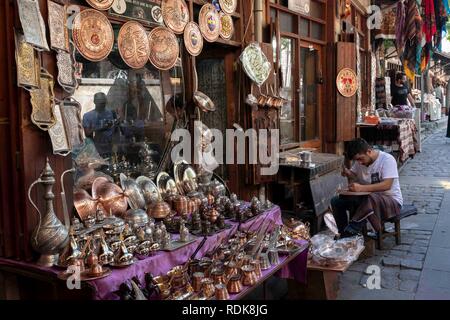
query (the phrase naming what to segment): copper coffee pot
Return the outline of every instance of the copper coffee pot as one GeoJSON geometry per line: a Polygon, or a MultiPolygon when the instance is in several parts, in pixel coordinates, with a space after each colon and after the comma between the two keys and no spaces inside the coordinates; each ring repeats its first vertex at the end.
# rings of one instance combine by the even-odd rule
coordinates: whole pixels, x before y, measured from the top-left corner
{"type": "Polygon", "coordinates": [[[233,275],[228,282],[227,287],[229,293],[233,294],[237,294],[241,292],[243,288],[241,280],[242,276],[239,274],[235,274],[237,275],[233,275]]]}
{"type": "Polygon", "coordinates": [[[242,282],[244,286],[254,286],[257,282],[258,278],[255,271],[255,267],[251,265],[245,265],[241,267],[241,269],[243,273],[243,280],[242,282]]]}

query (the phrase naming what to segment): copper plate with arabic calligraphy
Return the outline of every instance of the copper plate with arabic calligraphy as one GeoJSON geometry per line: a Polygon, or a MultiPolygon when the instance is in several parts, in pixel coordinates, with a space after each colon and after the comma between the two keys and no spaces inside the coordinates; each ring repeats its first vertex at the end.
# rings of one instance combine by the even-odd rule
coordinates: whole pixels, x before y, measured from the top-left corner
{"type": "Polygon", "coordinates": [[[222,11],[228,14],[232,14],[236,11],[237,5],[238,4],[237,0],[219,0],[219,1],[222,11]]]}
{"type": "Polygon", "coordinates": [[[72,32],[74,42],[78,50],[83,57],[91,61],[96,62],[103,60],[107,57],[113,48],[114,40],[114,33],[111,24],[105,15],[98,11],[91,9],[86,9],[77,15],[74,22],[74,28],[72,32]]]}
{"type": "Polygon", "coordinates": [[[221,37],[226,40],[230,40],[233,36],[234,32],[234,25],[233,20],[231,16],[227,14],[222,13],[220,14],[221,22],[221,26],[220,37],[221,37]]]}
{"type": "Polygon", "coordinates": [[[51,48],[58,51],[60,50],[64,51],[68,51],[69,45],[69,38],[68,31],[66,27],[67,21],[65,6],[56,3],[52,1],[48,1],[48,20],[50,35],[50,40],[51,48]]]}
{"type": "Polygon", "coordinates": [[[164,27],[157,27],[151,31],[148,37],[150,46],[150,56],[149,60],[155,67],[161,70],[168,70],[172,68],[176,63],[178,58],[180,49],[178,44],[177,38],[173,32],[168,29],[164,27]]]}
{"type": "Polygon", "coordinates": [[[203,46],[203,37],[200,30],[199,26],[194,22],[189,22],[185,29],[184,34],[184,41],[187,51],[193,56],[197,56],[202,52],[203,46]]]}
{"type": "Polygon", "coordinates": [[[355,95],[357,91],[358,87],[358,82],[356,72],[349,68],[343,68],[339,73],[337,77],[336,82],[337,88],[340,94],[345,97],[351,97],[355,95]]]}
{"type": "Polygon", "coordinates": [[[217,41],[220,35],[221,25],[221,21],[219,13],[215,9],[214,5],[210,4],[205,4],[201,9],[199,15],[199,21],[200,29],[206,41],[213,42],[217,41]]]}
{"type": "Polygon", "coordinates": [[[163,0],[161,8],[164,21],[168,28],[177,34],[182,34],[186,26],[190,19],[189,10],[185,0],[163,0]]]}
{"type": "Polygon", "coordinates": [[[31,118],[32,122],[42,130],[47,131],[57,122],[53,113],[54,99],[54,81],[52,76],[47,72],[43,70],[40,75],[40,88],[32,90],[30,93],[31,96],[32,112],[31,118]]]}
{"type": "Polygon", "coordinates": [[[118,39],[118,44],[119,52],[122,58],[126,64],[132,68],[137,69],[143,68],[147,63],[149,58],[150,48],[148,38],[146,32],[144,28],[139,22],[129,21],[123,25],[119,32],[118,39]]]}
{"type": "Polygon", "coordinates": [[[38,52],[34,50],[33,46],[27,43],[23,34],[19,33],[16,29],[15,36],[16,51],[15,51],[17,70],[17,76],[18,86],[24,88],[28,90],[39,88],[40,84],[40,69],[38,52]]]}
{"type": "Polygon", "coordinates": [[[114,1],[115,0],[86,0],[92,7],[98,10],[108,10],[113,5],[114,1]]]}

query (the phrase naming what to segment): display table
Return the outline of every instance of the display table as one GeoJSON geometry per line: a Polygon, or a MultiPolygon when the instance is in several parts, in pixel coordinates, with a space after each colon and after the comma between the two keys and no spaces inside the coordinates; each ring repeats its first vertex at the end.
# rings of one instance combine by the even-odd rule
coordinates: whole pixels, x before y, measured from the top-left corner
{"type": "MultiPolygon", "coordinates": [[[[88,281],[82,284],[92,293],[91,299],[100,300],[116,300],[120,297],[115,293],[121,284],[136,276],[143,283],[145,283],[145,273],[151,273],[155,276],[164,275],[174,267],[186,263],[203,239],[199,237],[196,241],[184,247],[172,252],[166,252],[160,251],[149,257],[138,261],[131,266],[123,269],[113,269],[111,275],[105,278],[92,281],[88,281]]],[[[280,265],[267,270],[263,273],[263,277],[277,273],[281,277],[294,279],[298,282],[306,282],[307,246],[307,242],[299,242],[303,249],[299,252],[292,256],[280,256],[280,265]]],[[[11,273],[17,273],[22,276],[31,277],[35,275],[53,282],[54,285],[65,285],[65,282],[57,279],[57,274],[62,271],[59,267],[48,268],[39,266],[33,263],[29,263],[4,259],[0,259],[0,271],[11,273]]],[[[272,227],[282,224],[281,211],[278,206],[274,206],[273,208],[240,226],[240,230],[256,231],[264,221],[270,221],[272,227]]],[[[227,229],[215,235],[208,237],[204,245],[198,253],[197,258],[202,257],[206,252],[210,251],[214,248],[231,233],[236,232],[240,224],[229,221],[226,222],[231,225],[231,229],[227,229]]]]}
{"type": "Polygon", "coordinates": [[[414,120],[410,119],[392,119],[392,123],[380,124],[375,126],[373,125],[358,124],[359,136],[369,142],[370,144],[382,146],[389,149],[394,153],[398,153],[398,160],[401,164],[411,157],[415,155],[418,149],[417,139],[416,141],[417,133],[417,128],[414,120]]]}

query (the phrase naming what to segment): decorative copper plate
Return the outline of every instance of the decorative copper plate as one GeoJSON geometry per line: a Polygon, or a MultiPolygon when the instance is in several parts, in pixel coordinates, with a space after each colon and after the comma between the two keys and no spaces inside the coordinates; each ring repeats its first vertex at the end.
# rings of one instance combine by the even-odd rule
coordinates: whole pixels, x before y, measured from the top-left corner
{"type": "Polygon", "coordinates": [[[189,22],[185,29],[184,34],[184,41],[187,51],[193,56],[197,56],[202,52],[203,46],[203,37],[200,30],[199,25],[194,22],[189,22]]]}
{"type": "Polygon", "coordinates": [[[73,40],[78,50],[82,56],[91,61],[97,62],[105,59],[112,50],[114,42],[114,33],[111,24],[105,15],[98,11],[92,9],[88,9],[79,13],[76,17],[74,23],[73,36],[73,40]]]}
{"type": "Polygon", "coordinates": [[[65,6],[61,5],[49,0],[48,3],[48,21],[50,33],[50,40],[51,48],[57,51],[63,50],[67,52],[69,48],[69,38],[68,31],[66,27],[67,21],[65,6]]]}
{"type": "Polygon", "coordinates": [[[163,0],[161,8],[164,21],[167,26],[174,32],[178,34],[182,34],[186,26],[190,19],[188,6],[184,0],[163,0]]]}
{"type": "Polygon", "coordinates": [[[15,39],[16,49],[15,53],[17,68],[17,76],[18,86],[24,88],[28,90],[39,88],[40,84],[40,69],[38,52],[34,50],[33,46],[27,43],[23,34],[20,34],[16,29],[15,35],[15,39]]]}
{"type": "Polygon", "coordinates": [[[176,37],[174,33],[168,29],[164,27],[157,27],[151,31],[148,37],[149,42],[150,46],[150,55],[149,59],[152,64],[157,68],[161,70],[168,70],[172,68],[176,63],[179,55],[179,45],[176,37]]]}
{"type": "Polygon", "coordinates": [[[205,4],[201,9],[199,15],[199,21],[200,29],[206,41],[210,42],[214,42],[218,39],[220,35],[221,25],[221,21],[219,13],[215,9],[214,5],[210,4],[205,4]]]}
{"type": "Polygon", "coordinates": [[[132,68],[137,69],[143,68],[147,62],[149,58],[150,49],[149,44],[148,38],[146,32],[144,28],[139,22],[130,21],[125,23],[120,30],[118,37],[118,45],[120,54],[125,63],[132,68]]]}
{"type": "Polygon", "coordinates": [[[32,90],[30,93],[31,96],[32,112],[31,118],[32,122],[42,130],[47,131],[57,122],[53,113],[54,99],[54,82],[53,78],[49,73],[42,69],[40,76],[40,88],[32,90]]]}
{"type": "Polygon", "coordinates": [[[98,10],[108,10],[113,5],[114,1],[115,0],[86,0],[92,7],[98,10]]]}
{"type": "Polygon", "coordinates": [[[34,46],[38,50],[42,50],[49,51],[49,49],[46,37],[46,32],[45,23],[42,17],[39,6],[39,2],[35,0],[17,0],[19,12],[19,15],[26,41],[30,44],[34,46]]]}
{"type": "Polygon", "coordinates": [[[234,32],[234,24],[233,20],[231,16],[227,14],[221,13],[220,16],[221,20],[221,24],[220,37],[221,37],[226,40],[230,40],[233,36],[234,32]]]}
{"type": "Polygon", "coordinates": [[[232,14],[236,11],[237,5],[238,4],[237,0],[219,0],[219,1],[222,11],[228,14],[232,14]]]}
{"type": "Polygon", "coordinates": [[[342,96],[347,97],[351,97],[355,95],[357,91],[358,87],[358,83],[357,76],[354,70],[353,70],[349,68],[343,68],[339,73],[336,80],[336,84],[339,92],[342,96]]]}

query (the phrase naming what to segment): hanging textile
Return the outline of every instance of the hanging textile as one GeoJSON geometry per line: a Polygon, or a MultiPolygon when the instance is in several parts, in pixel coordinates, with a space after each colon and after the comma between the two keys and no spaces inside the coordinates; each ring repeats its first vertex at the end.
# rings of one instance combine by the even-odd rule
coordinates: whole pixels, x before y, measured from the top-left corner
{"type": "Polygon", "coordinates": [[[427,43],[431,43],[433,39],[433,37],[436,33],[437,32],[436,23],[435,8],[434,3],[435,0],[422,0],[423,12],[423,21],[424,19],[423,31],[425,35],[425,38],[427,43]]]}
{"type": "Polygon", "coordinates": [[[444,34],[446,34],[446,26],[448,19],[448,15],[444,2],[446,2],[448,6],[448,1],[446,0],[445,1],[441,0],[434,0],[436,23],[437,34],[436,32],[434,47],[441,51],[442,37],[443,39],[444,34]]]}
{"type": "Polygon", "coordinates": [[[409,0],[406,4],[405,38],[405,49],[402,58],[406,76],[412,81],[414,81],[416,72],[420,72],[422,70],[421,66],[423,30],[423,23],[416,0],[409,0]]]}
{"type": "Polygon", "coordinates": [[[447,0],[442,0],[443,3],[446,10],[447,14],[450,14],[450,8],[449,1],[447,0]]]}
{"type": "Polygon", "coordinates": [[[397,13],[395,27],[396,25],[396,44],[397,48],[398,56],[402,56],[404,50],[405,42],[405,28],[406,10],[405,5],[403,1],[399,1],[397,7],[397,13]]]}
{"type": "Polygon", "coordinates": [[[397,7],[394,3],[394,5],[382,5],[381,8],[382,19],[381,28],[375,36],[375,39],[389,39],[396,40],[396,15],[397,7]]]}

